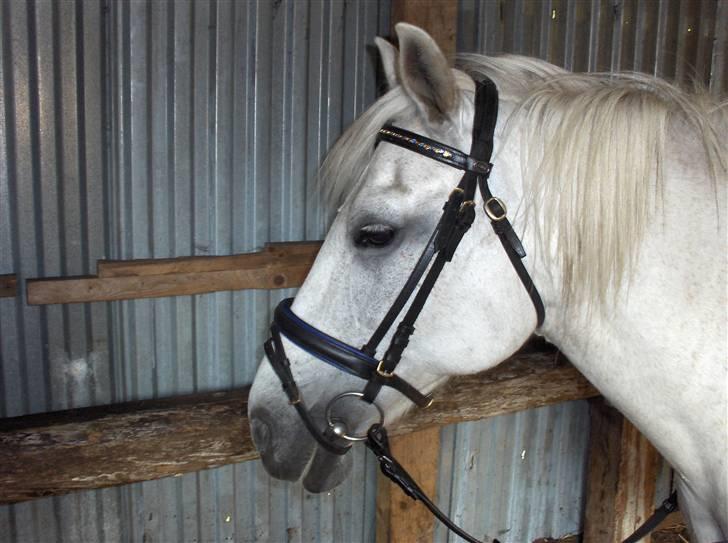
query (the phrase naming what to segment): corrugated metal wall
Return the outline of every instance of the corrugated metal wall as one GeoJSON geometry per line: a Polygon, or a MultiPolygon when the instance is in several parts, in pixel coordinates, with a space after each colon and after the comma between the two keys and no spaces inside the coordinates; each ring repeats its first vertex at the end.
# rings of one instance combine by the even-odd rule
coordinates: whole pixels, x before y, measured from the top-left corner
{"type": "MultiPolygon", "coordinates": [[[[503,543],[525,543],[540,537],[558,537],[579,532],[582,522],[587,443],[589,431],[589,416],[586,402],[569,402],[499,417],[480,422],[455,425],[443,429],[437,502],[448,509],[452,518],[469,532],[486,541],[496,538],[503,543]]],[[[439,524],[436,530],[435,541],[460,541],[439,524]]]]}
{"type": "MultiPolygon", "coordinates": [[[[389,28],[389,2],[209,1],[184,2],[4,1],[0,5],[0,54],[3,85],[0,96],[0,274],[16,272],[21,278],[94,273],[96,259],[221,254],[254,250],[270,240],[321,239],[330,215],[316,197],[311,183],[322,155],[345,126],[376,97],[376,59],[366,47],[389,28]]],[[[168,299],[29,308],[22,297],[0,300],[0,417],[235,386],[251,382],[261,354],[260,344],[272,305],[286,293],[234,292],[168,299]]],[[[271,480],[257,461],[159,481],[47,499],[0,508],[0,528],[3,541],[371,541],[374,533],[375,467],[360,449],[354,454],[357,477],[330,494],[309,495],[299,486],[271,480]]]]}
{"type": "Polygon", "coordinates": [[[682,83],[695,81],[708,87],[717,97],[728,93],[728,2],[720,0],[460,0],[457,51],[490,54],[505,52],[538,57],[573,71],[638,71],[652,74],[682,83]]]}
{"type": "MultiPolygon", "coordinates": [[[[267,241],[321,238],[330,219],[311,183],[321,156],[345,126],[376,97],[373,37],[389,33],[389,2],[280,0],[276,1],[0,1],[0,274],[15,272],[22,278],[93,273],[96,259],[218,254],[254,250],[267,241]]],[[[288,293],[237,292],[154,300],[29,308],[22,297],[0,301],[0,417],[242,385],[252,380],[271,306],[288,293]]],[[[320,496],[306,494],[301,487],[270,480],[256,461],[175,478],[0,507],[0,529],[7,541],[372,541],[374,536],[375,465],[358,449],[352,478],[335,492],[320,496]]],[[[716,92],[725,92],[728,2],[494,1],[460,0],[459,50],[534,54],[575,69],[634,68],[683,79],[694,72],[716,92]]],[[[577,402],[444,429],[438,498],[467,529],[511,543],[579,531],[588,422],[584,404],[577,402]]],[[[437,541],[454,540],[438,527],[437,541]]]]}

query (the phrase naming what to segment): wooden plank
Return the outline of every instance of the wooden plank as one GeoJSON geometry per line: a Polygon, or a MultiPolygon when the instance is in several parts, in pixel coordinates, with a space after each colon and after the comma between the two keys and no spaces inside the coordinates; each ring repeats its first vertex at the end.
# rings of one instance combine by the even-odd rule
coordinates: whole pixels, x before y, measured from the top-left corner
{"type": "Polygon", "coordinates": [[[116,260],[101,260],[97,262],[97,277],[148,276],[185,273],[198,273],[229,270],[234,269],[257,269],[286,262],[293,258],[297,261],[313,263],[322,243],[321,241],[306,241],[302,242],[269,243],[262,251],[251,253],[221,256],[201,256],[160,259],[116,260]]]}
{"type": "Polygon", "coordinates": [[[256,454],[251,444],[246,416],[247,389],[246,389],[231,392],[197,395],[162,401],[145,401],[5,419],[0,422],[0,504],[86,489],[99,488],[175,475],[255,458],[256,454]]]}
{"type": "MultiPolygon", "coordinates": [[[[9,503],[79,490],[92,489],[161,478],[252,459],[257,457],[247,429],[247,388],[235,391],[138,402],[13,418],[0,420],[0,503],[9,503]]],[[[478,375],[458,377],[438,395],[429,409],[417,411],[390,430],[393,435],[540,406],[563,401],[591,397],[598,394],[573,367],[564,361],[556,361],[554,352],[525,351],[495,369],[478,375]]]]}
{"type": "MultiPolygon", "coordinates": [[[[384,476],[380,475],[377,500],[377,543],[398,542],[425,542],[432,541],[435,523],[435,519],[421,503],[413,501],[398,489],[393,487],[384,476]]],[[[407,22],[418,26],[428,32],[437,43],[445,55],[452,58],[456,51],[457,2],[437,0],[393,0],[391,6],[391,21],[392,27],[398,22],[407,22]]],[[[393,438],[390,445],[395,455],[420,484],[429,496],[435,496],[440,442],[439,428],[431,428],[403,436],[393,438]]]]}
{"type": "Polygon", "coordinates": [[[296,287],[301,285],[310,268],[310,263],[293,265],[281,264],[259,269],[243,270],[229,270],[200,273],[185,273],[158,275],[114,277],[88,277],[45,280],[28,280],[27,285],[28,304],[39,305],[110,301],[201,294],[219,291],[250,289],[270,289],[296,287]]]}
{"type": "Polygon", "coordinates": [[[321,242],[312,242],[269,244],[262,252],[227,256],[121,261],[100,261],[98,266],[101,276],[42,279],[34,279],[27,282],[28,304],[35,305],[108,301],[199,294],[226,290],[287,288],[301,286],[319,250],[321,242]]]}
{"type": "Polygon", "coordinates": [[[5,297],[15,297],[17,292],[17,277],[13,274],[6,275],[0,275],[0,298],[5,297]]]}
{"type": "Polygon", "coordinates": [[[615,409],[607,404],[601,397],[590,401],[591,427],[589,446],[587,493],[585,513],[584,543],[594,543],[608,541],[621,541],[633,533],[654,511],[656,479],[658,474],[659,454],[644,436],[615,409]]]}

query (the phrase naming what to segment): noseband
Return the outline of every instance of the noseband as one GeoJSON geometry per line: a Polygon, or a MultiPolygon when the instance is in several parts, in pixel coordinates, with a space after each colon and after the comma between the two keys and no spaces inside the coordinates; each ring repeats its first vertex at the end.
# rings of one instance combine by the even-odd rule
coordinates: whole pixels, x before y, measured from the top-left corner
{"type": "Polygon", "coordinates": [[[362,400],[373,403],[382,387],[387,386],[398,391],[419,407],[428,407],[433,400],[396,374],[395,370],[415,328],[415,323],[445,264],[451,261],[461,240],[475,219],[475,191],[480,188],[484,210],[535,307],[538,327],[544,322],[544,305],[522,261],[526,254],[520,241],[507,218],[505,204],[491,193],[487,180],[492,168],[490,161],[498,109],[498,94],[494,82],[487,80],[476,83],[475,111],[470,155],[423,136],[389,124],[379,130],[377,142],[387,142],[464,171],[464,175],[445,203],[441,217],[405,284],[371,337],[360,349],[329,335],[301,319],[291,309],[293,298],[283,300],[275,309],[270,338],[265,344],[265,352],[281,382],[291,404],[295,407],[309,431],[321,446],[335,454],[345,454],[351,445],[340,445],[341,437],[351,440],[365,439],[365,436],[350,436],[328,416],[326,429],[320,430],[304,403],[290,368],[281,337],[284,336],[303,350],[338,369],[368,381],[360,395],[362,400]],[[376,357],[377,349],[414,293],[413,300],[399,324],[382,359],[376,357]]]}

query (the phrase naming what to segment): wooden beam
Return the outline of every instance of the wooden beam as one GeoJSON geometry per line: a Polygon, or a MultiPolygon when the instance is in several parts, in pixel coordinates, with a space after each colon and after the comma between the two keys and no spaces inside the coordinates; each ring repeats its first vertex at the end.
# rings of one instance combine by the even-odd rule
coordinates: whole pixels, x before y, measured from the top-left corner
{"type": "MultiPolygon", "coordinates": [[[[376,542],[408,542],[427,543],[433,541],[435,524],[431,513],[420,501],[415,501],[406,495],[379,471],[378,474],[376,520],[376,542]]],[[[436,495],[440,446],[440,428],[435,427],[397,436],[391,440],[390,447],[394,457],[402,464],[427,495],[431,497],[436,495]]]]}
{"type": "MultiPolygon", "coordinates": [[[[256,453],[249,435],[247,416],[247,388],[240,390],[130,403],[19,417],[0,420],[0,503],[9,503],[46,496],[161,478],[253,459],[256,453]]],[[[525,351],[491,371],[471,376],[458,377],[439,394],[429,409],[416,411],[390,431],[393,435],[550,404],[595,396],[597,392],[570,364],[555,359],[555,351],[525,351]]]]}
{"type": "Polygon", "coordinates": [[[11,274],[7,275],[0,275],[0,298],[5,297],[15,297],[17,288],[17,279],[15,275],[11,274]]]}
{"type": "Polygon", "coordinates": [[[260,252],[247,254],[211,257],[191,257],[172,259],[117,261],[100,261],[98,265],[100,276],[47,279],[34,279],[27,282],[28,304],[36,305],[109,301],[200,294],[226,290],[287,288],[301,286],[318,252],[321,242],[307,242],[300,244],[280,244],[272,245],[260,252]]]}
{"type": "Polygon", "coordinates": [[[199,256],[162,259],[114,260],[98,260],[97,265],[97,277],[105,277],[152,276],[174,274],[203,273],[218,271],[250,269],[259,269],[274,265],[286,264],[292,260],[312,263],[321,247],[322,241],[303,241],[301,242],[287,242],[266,244],[263,250],[258,252],[221,256],[199,256]]]}
{"type": "MultiPolygon", "coordinates": [[[[432,541],[435,523],[434,518],[420,502],[415,502],[394,486],[380,473],[378,481],[376,542],[380,543],[413,542],[423,543],[432,541]]],[[[457,2],[445,0],[393,0],[391,6],[391,22],[392,26],[399,22],[406,22],[416,25],[428,32],[446,56],[452,58],[456,50],[457,2]]],[[[429,496],[435,496],[440,444],[440,430],[436,427],[419,431],[393,438],[390,445],[394,454],[415,478],[429,496]]]]}
{"type": "Polygon", "coordinates": [[[598,543],[608,541],[622,541],[634,532],[654,511],[656,481],[658,474],[659,454],[644,436],[614,408],[608,405],[602,397],[590,400],[591,430],[589,444],[587,494],[584,521],[584,543],[598,543]]]}

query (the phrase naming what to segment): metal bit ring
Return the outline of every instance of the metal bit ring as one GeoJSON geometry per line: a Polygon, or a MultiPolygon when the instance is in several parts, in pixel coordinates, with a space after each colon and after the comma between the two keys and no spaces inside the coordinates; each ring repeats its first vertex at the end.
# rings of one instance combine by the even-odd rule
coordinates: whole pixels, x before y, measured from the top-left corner
{"type": "MultiPolygon", "coordinates": [[[[346,440],[355,442],[360,441],[365,441],[367,438],[367,434],[359,435],[348,435],[346,432],[346,425],[339,421],[334,420],[332,417],[332,407],[340,400],[347,397],[352,397],[363,398],[364,393],[351,391],[340,394],[331,400],[326,407],[325,414],[327,424],[333,431],[336,436],[346,440]]],[[[376,403],[372,403],[368,405],[374,406],[379,415],[379,419],[378,424],[384,424],[384,414],[381,408],[376,403]]]]}

